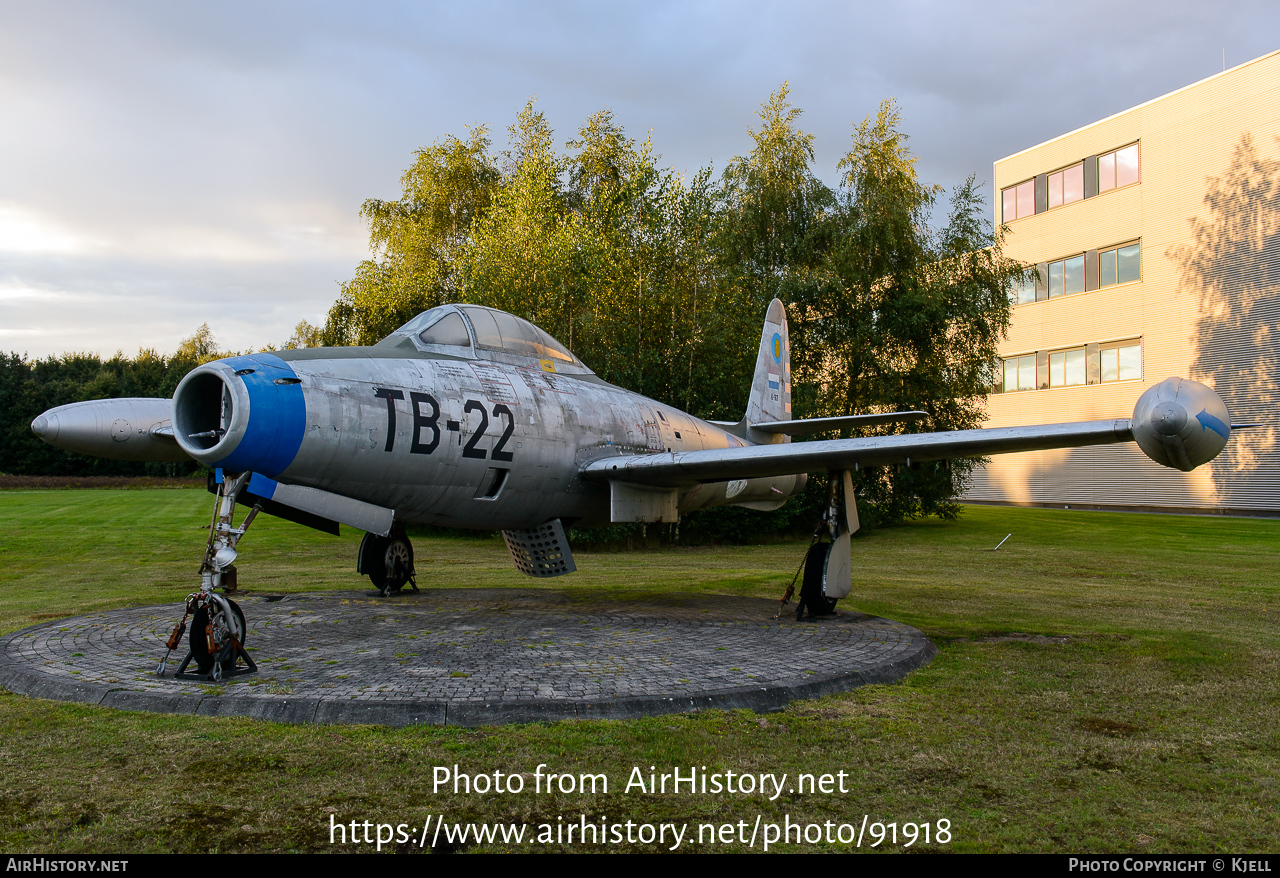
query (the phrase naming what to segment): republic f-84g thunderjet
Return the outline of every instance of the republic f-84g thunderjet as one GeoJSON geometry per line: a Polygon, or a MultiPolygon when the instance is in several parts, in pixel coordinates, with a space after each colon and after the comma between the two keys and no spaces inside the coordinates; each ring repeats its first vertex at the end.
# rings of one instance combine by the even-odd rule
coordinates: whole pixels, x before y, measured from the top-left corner
{"type": "MultiPolygon", "coordinates": [[[[615,522],[674,522],[691,510],[726,504],[771,511],[802,490],[808,472],[829,473],[825,535],[806,556],[799,613],[826,614],[852,590],[850,536],[859,526],[849,472],[865,466],[944,460],[1019,451],[1135,441],[1151,459],[1187,471],[1217,456],[1232,430],[1226,407],[1214,390],[1174,377],[1146,390],[1129,418],[1035,426],[790,442],[792,436],[928,417],[922,412],[792,420],[789,340],[785,307],[775,298],[766,313],[746,414],[738,423],[709,422],[603,381],[552,336],[512,314],[471,304],[444,305],[424,312],[374,346],[303,349],[232,357],[200,365],[183,378],[172,399],[112,399],[61,406],[38,416],[31,427],[44,441],[67,450],[120,459],[167,461],[194,459],[217,472],[216,501],[198,590],[188,598],[191,655],[199,673],[220,677],[244,657],[245,620],[237,604],[215,590],[234,590],[236,546],[259,511],[336,533],[339,523],[364,530],[356,566],[385,594],[416,584],[413,550],[404,525],[414,523],[502,531],[516,567],[530,576],[558,576],[576,570],[566,529],[615,522]],[[251,509],[238,526],[233,522],[237,503],[251,509]]],[[[168,642],[172,652],[185,630],[186,615],[168,642]]]]}

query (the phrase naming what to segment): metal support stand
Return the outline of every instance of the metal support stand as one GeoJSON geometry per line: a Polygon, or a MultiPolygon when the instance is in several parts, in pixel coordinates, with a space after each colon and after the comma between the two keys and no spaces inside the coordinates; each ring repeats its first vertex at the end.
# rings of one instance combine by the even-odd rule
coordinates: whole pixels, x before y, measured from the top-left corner
{"type": "MultiPolygon", "coordinates": [[[[190,649],[174,674],[174,679],[180,679],[209,682],[216,682],[233,677],[245,675],[257,672],[257,665],[242,647],[236,647],[235,652],[236,660],[243,659],[247,666],[242,668],[237,663],[230,672],[222,671],[216,681],[213,673],[203,674],[192,672],[187,672],[187,667],[194,657],[190,649]]],[[[224,660],[215,660],[214,667],[221,668],[224,660]]]]}

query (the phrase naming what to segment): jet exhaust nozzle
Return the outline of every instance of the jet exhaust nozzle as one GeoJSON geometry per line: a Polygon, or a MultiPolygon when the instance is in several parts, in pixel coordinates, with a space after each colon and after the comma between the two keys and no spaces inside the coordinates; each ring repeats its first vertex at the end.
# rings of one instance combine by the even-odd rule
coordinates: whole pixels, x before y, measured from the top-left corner
{"type": "Polygon", "coordinates": [[[1132,429],[1135,440],[1146,455],[1162,465],[1183,471],[1189,471],[1213,459],[1221,452],[1230,436],[1230,417],[1224,402],[1214,390],[1194,380],[1171,377],[1150,388],[1142,394],[1135,407],[1132,420],[1132,429]]]}

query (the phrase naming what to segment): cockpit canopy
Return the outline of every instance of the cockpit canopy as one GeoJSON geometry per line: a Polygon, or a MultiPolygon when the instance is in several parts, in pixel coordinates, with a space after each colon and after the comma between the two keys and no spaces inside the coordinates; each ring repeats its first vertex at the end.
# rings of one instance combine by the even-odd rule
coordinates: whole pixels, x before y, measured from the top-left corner
{"type": "Polygon", "coordinates": [[[482,306],[462,304],[440,306],[421,313],[395,331],[384,343],[409,338],[423,352],[506,360],[510,357],[549,361],[553,371],[569,366],[569,371],[590,371],[564,345],[532,323],[506,312],[482,306]]]}

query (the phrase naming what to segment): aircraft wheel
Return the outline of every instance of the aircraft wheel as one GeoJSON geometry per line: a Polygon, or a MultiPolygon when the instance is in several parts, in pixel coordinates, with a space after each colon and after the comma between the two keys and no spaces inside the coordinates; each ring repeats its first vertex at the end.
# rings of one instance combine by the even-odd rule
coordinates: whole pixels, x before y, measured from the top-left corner
{"type": "Polygon", "coordinates": [[[410,541],[402,536],[391,539],[384,553],[385,588],[392,593],[397,593],[407,584],[413,571],[413,553],[410,541]]]}
{"type": "Polygon", "coordinates": [[[806,608],[811,616],[824,616],[833,614],[838,600],[825,597],[823,593],[823,580],[826,561],[832,544],[828,543],[818,543],[810,548],[806,557],[799,601],[796,612],[797,622],[801,619],[806,608]]]}
{"type": "Polygon", "coordinates": [[[360,550],[360,563],[359,570],[368,576],[373,586],[383,591],[387,578],[386,553],[391,540],[371,533],[367,533],[362,542],[360,550]]]}
{"type": "MultiPolygon", "coordinates": [[[[215,657],[208,652],[206,629],[209,618],[208,609],[203,607],[196,611],[192,618],[188,639],[193,659],[199,674],[209,674],[213,668],[215,657]]],[[[243,647],[247,631],[244,613],[234,601],[228,600],[239,626],[239,639],[243,647]]],[[[222,662],[221,671],[224,678],[230,675],[236,663],[237,656],[233,655],[222,662]]]]}

